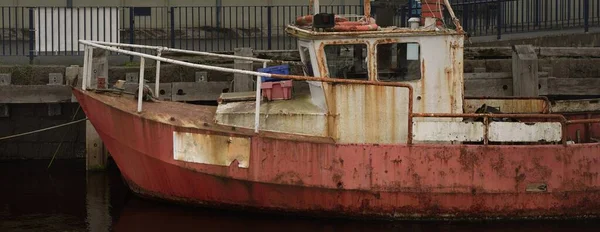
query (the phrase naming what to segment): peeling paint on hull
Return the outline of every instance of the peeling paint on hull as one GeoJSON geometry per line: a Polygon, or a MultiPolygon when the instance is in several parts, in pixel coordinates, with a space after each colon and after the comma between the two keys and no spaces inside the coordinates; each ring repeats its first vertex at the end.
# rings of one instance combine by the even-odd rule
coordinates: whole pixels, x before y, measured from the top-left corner
{"type": "Polygon", "coordinates": [[[90,93],[73,91],[133,190],[143,195],[184,203],[343,217],[370,217],[392,219],[445,219],[478,218],[579,217],[600,215],[600,144],[507,146],[453,145],[389,145],[321,143],[264,137],[239,133],[239,137],[251,137],[249,168],[239,168],[235,162],[228,167],[177,161],[173,159],[173,131],[231,136],[231,133],[213,131],[209,128],[185,128],[144,117],[153,113],[149,106],[145,116],[135,115],[135,102],[119,108],[105,104],[102,98],[90,93]],[[529,192],[531,184],[544,183],[548,190],[540,192],[529,192]]]}

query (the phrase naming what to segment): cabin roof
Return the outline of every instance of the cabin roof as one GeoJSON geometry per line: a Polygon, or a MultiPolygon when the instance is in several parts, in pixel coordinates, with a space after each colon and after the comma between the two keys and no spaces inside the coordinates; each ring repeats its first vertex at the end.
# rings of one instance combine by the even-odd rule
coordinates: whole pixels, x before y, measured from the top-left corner
{"type": "Polygon", "coordinates": [[[302,27],[295,25],[288,25],[286,28],[286,32],[292,36],[299,38],[312,40],[319,39],[332,39],[355,38],[371,38],[394,37],[423,36],[455,35],[460,35],[464,34],[451,29],[443,28],[420,28],[414,29],[402,27],[385,27],[375,31],[359,31],[337,32],[322,32],[313,30],[309,27],[302,27]]]}

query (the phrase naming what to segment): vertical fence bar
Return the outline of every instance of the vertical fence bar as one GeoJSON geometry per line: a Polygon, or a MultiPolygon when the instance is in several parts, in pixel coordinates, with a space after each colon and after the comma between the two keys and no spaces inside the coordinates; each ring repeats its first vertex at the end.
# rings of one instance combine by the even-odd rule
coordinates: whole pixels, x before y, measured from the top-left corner
{"type": "Polygon", "coordinates": [[[589,0],[584,0],[584,30],[586,33],[589,32],[589,0]]]}
{"type": "Polygon", "coordinates": [[[33,8],[29,8],[29,63],[32,64],[33,64],[34,56],[34,51],[35,35],[34,16],[34,10],[33,8]]]}
{"type": "MultiPolygon", "coordinates": [[[[73,17],[74,11],[72,7],[70,9],[69,7],[70,13],[70,20],[71,26],[70,24],[71,33],[70,31],[71,37],[71,56],[75,55],[74,54],[74,41],[73,43],[74,37],[74,22],[73,17]]],[[[77,41],[79,40],[74,40],[77,41]]]]}
{"type": "MultiPolygon", "coordinates": [[[[22,47],[22,51],[21,55],[25,55],[26,54],[25,51],[26,44],[25,41],[25,30],[20,30],[22,33],[22,38],[21,42],[23,43],[22,47]]],[[[21,11],[21,29],[24,29],[25,25],[24,21],[25,15],[25,10],[24,12],[25,7],[20,7],[21,11]]]]}
{"type": "MultiPolygon", "coordinates": [[[[135,40],[135,29],[134,31],[135,24],[135,20],[134,7],[130,7],[129,10],[130,14],[129,15],[129,31],[130,36],[129,40],[130,44],[134,44],[135,43],[134,38],[135,40]]],[[[134,57],[135,56],[130,55],[130,62],[132,62],[134,57]]],[[[133,51],[133,48],[129,48],[130,51],[133,51]]]]}
{"type": "Polygon", "coordinates": [[[188,7],[185,7],[185,29],[184,31],[186,32],[184,37],[183,37],[185,40],[185,49],[189,49],[189,46],[187,37],[187,33],[189,28],[188,21],[189,21],[188,14],[188,7]]]}
{"type": "Polygon", "coordinates": [[[238,6],[235,6],[235,26],[236,30],[235,34],[236,38],[235,37],[236,41],[236,45],[235,45],[237,49],[239,46],[239,31],[236,29],[240,28],[238,26],[238,6]]]}
{"type": "MultiPolygon", "coordinates": [[[[191,16],[192,24],[192,28],[196,28],[194,26],[194,22],[196,22],[195,19],[194,7],[192,7],[191,10],[191,16]]],[[[192,46],[192,50],[195,50],[195,34],[196,33],[192,32],[191,40],[192,40],[191,42],[192,46]]]]}
{"type": "MultiPolygon", "coordinates": [[[[12,20],[11,8],[9,6],[8,11],[8,27],[9,31],[12,29],[12,24],[11,20],[12,20]]],[[[11,39],[10,32],[9,34],[8,40],[9,46],[9,55],[12,55],[12,41],[11,43],[12,37],[11,39]]],[[[1,19],[4,20],[4,19],[5,18],[1,19]]]]}
{"type": "Polygon", "coordinates": [[[55,35],[54,28],[54,7],[51,7],[51,28],[50,26],[51,34],[51,52],[53,53],[55,52],[54,47],[54,33],[55,35]]]}
{"type": "MultiPolygon", "coordinates": [[[[228,14],[229,24],[229,29],[233,29],[233,19],[232,10],[233,6],[226,7],[230,10],[228,10],[229,16],[228,14]]],[[[233,47],[233,41],[231,37],[229,37],[230,35],[228,32],[229,49],[231,52],[234,48],[233,47]]],[[[234,31],[234,33],[237,33],[237,31],[234,31]]],[[[237,43],[237,40],[236,41],[237,43]]]]}
{"type": "Polygon", "coordinates": [[[171,48],[175,48],[175,21],[174,23],[175,18],[174,13],[175,9],[176,8],[172,7],[170,9],[170,29],[171,48]]]}
{"type": "Polygon", "coordinates": [[[272,10],[272,6],[268,6],[267,9],[267,29],[268,27],[267,35],[268,39],[267,40],[267,45],[268,50],[271,50],[272,48],[272,10]]]}
{"type": "Polygon", "coordinates": [[[15,51],[15,55],[18,55],[19,51],[19,39],[18,41],[19,34],[18,17],[18,7],[15,7],[14,10],[14,31],[16,32],[15,35],[15,43],[16,47],[15,51]]]}
{"type": "MultiPolygon", "coordinates": [[[[4,22],[5,14],[5,7],[2,7],[0,8],[2,12],[1,13],[2,21],[1,19],[2,26],[2,30],[4,33],[5,29],[5,20],[4,22]]],[[[5,49],[6,45],[5,44],[5,39],[3,35],[2,37],[2,54],[5,55],[5,49]]]]}
{"type": "MultiPolygon", "coordinates": [[[[182,32],[182,24],[183,26],[182,19],[182,15],[181,11],[182,7],[178,7],[177,10],[178,10],[179,22],[178,20],[179,30],[180,35],[182,32]]],[[[179,43],[179,47],[181,50],[183,43],[184,42],[180,40],[179,43]]],[[[173,38],[175,39],[175,34],[173,34],[173,38]]]]}
{"type": "MultiPolygon", "coordinates": [[[[257,14],[258,16],[257,12],[257,8],[258,7],[254,6],[254,24],[255,28],[259,28],[257,26],[257,14]]],[[[258,49],[258,38],[259,40],[258,35],[260,33],[254,33],[255,44],[254,49],[258,49]]],[[[258,29],[261,30],[262,30],[262,28],[258,29]]]]}
{"type": "Polygon", "coordinates": [[[497,39],[500,40],[502,35],[502,16],[504,13],[502,6],[502,2],[498,2],[497,5],[498,16],[497,17],[497,39]]]}
{"type": "Polygon", "coordinates": [[[140,57],[140,66],[139,77],[138,96],[138,102],[137,111],[139,114],[142,110],[143,91],[144,89],[144,79],[145,63],[145,59],[144,57],[140,57]]]}
{"type": "Polygon", "coordinates": [[[277,45],[277,49],[280,49],[280,43],[281,45],[280,38],[280,21],[279,6],[275,6],[276,14],[276,24],[275,22],[276,28],[276,35],[277,45]]]}

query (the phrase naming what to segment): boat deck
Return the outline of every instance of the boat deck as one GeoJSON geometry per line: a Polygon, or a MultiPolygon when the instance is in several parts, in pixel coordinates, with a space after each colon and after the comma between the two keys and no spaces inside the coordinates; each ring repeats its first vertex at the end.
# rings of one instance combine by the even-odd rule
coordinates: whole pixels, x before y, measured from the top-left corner
{"type": "MultiPolygon", "coordinates": [[[[208,130],[225,133],[231,133],[239,135],[252,136],[256,136],[253,130],[249,129],[222,125],[216,123],[214,119],[217,107],[215,106],[196,105],[184,103],[166,101],[144,102],[142,113],[137,113],[137,102],[132,95],[111,93],[105,92],[102,93],[90,91],[82,91],[83,93],[108,105],[130,114],[138,115],[143,118],[151,120],[181,128],[188,128],[204,130],[208,130]]],[[[261,131],[258,136],[278,139],[298,141],[304,141],[320,143],[334,143],[335,141],[331,138],[280,133],[265,131],[261,131]]]]}

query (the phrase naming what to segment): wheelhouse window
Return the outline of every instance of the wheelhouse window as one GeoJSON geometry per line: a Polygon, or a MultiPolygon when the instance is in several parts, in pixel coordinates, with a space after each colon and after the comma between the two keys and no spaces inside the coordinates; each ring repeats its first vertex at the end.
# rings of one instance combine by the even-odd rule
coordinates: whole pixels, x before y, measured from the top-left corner
{"type": "Polygon", "coordinates": [[[368,48],[366,44],[343,44],[341,45],[326,45],[324,49],[329,73],[329,77],[349,79],[367,80],[369,79],[368,64],[368,48]]]}
{"type": "Polygon", "coordinates": [[[310,51],[308,47],[304,46],[301,46],[300,49],[300,53],[303,65],[303,71],[306,76],[314,76],[313,67],[311,61],[310,51]]]}
{"type": "Polygon", "coordinates": [[[417,80],[421,79],[420,51],[420,47],[418,43],[395,43],[391,44],[377,44],[377,75],[379,81],[394,82],[417,80]]]}

